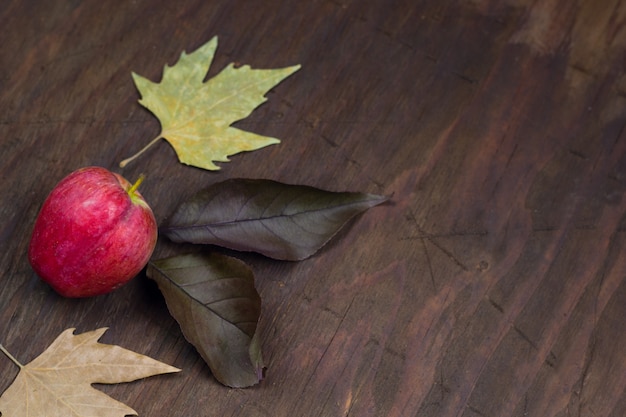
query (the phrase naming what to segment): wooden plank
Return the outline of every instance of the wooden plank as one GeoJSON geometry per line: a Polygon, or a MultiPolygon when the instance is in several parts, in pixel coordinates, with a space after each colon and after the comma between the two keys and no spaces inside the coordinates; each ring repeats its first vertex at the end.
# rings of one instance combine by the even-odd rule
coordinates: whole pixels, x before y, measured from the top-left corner
{"type": "MultiPolygon", "coordinates": [[[[0,14],[3,33],[0,51],[0,176],[0,263],[3,273],[0,294],[0,342],[25,363],[37,356],[62,330],[75,326],[80,332],[110,326],[103,339],[180,367],[184,372],[121,385],[97,387],[145,415],[308,416],[621,416],[626,414],[625,287],[626,91],[624,64],[626,6],[618,0],[402,1],[213,1],[35,1],[5,1],[0,14]],[[276,262],[251,254],[238,255],[253,267],[264,306],[259,327],[268,368],[265,381],[253,389],[233,390],[219,385],[169,315],[159,291],[143,274],[111,295],[82,300],[61,299],[32,272],[25,256],[32,224],[47,193],[66,173],[85,165],[102,165],[132,179],[147,173],[142,189],[161,222],[181,200],[208,184],[234,177],[266,178],[336,190],[367,191],[391,196],[392,202],[361,215],[315,257],[299,263],[276,262]],[[269,93],[269,101],[237,126],[283,139],[282,144],[235,156],[217,174],[179,165],[171,147],[163,142],[123,170],[116,165],[158,134],[158,121],[140,105],[130,76],[131,70],[157,81],[165,65],[217,35],[220,42],[211,74],[233,61],[267,69],[302,63],[302,69],[269,93]]],[[[0,358],[0,391],[10,384],[18,369],[0,358]]],[[[182,248],[160,239],[155,258],[177,252],[182,248]]]]}

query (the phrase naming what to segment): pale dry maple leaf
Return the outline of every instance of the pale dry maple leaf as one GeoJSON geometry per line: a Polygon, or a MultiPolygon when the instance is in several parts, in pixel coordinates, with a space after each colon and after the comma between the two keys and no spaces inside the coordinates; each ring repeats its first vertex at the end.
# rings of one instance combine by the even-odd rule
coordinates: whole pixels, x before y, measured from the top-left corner
{"type": "Polygon", "coordinates": [[[72,334],[75,329],[71,328],[61,333],[53,343],[38,357],[26,365],[22,365],[3,349],[6,354],[20,367],[20,372],[12,384],[0,397],[0,412],[3,417],[119,417],[137,414],[133,409],[97,390],[92,387],[92,383],[113,384],[132,381],[159,374],[177,372],[181,370],[151,358],[117,346],[98,343],[97,341],[107,329],[103,328],[77,335],[72,334]]]}
{"type": "Polygon", "coordinates": [[[255,108],[267,100],[265,94],[284,79],[299,69],[300,65],[277,69],[253,69],[247,65],[236,67],[232,63],[211,79],[204,81],[214,56],[217,45],[217,36],[188,55],[184,51],[176,65],[164,67],[161,83],[153,82],[135,73],[132,74],[136,86],[142,97],[139,102],[148,109],[159,119],[161,126],[161,133],[136,155],[121,162],[120,166],[124,166],[161,138],[166,139],[173,147],[182,163],[209,170],[219,170],[213,161],[224,162],[229,161],[228,156],[244,151],[251,151],[273,144],[280,143],[279,139],[260,135],[235,128],[230,125],[249,116],[255,108]]]}

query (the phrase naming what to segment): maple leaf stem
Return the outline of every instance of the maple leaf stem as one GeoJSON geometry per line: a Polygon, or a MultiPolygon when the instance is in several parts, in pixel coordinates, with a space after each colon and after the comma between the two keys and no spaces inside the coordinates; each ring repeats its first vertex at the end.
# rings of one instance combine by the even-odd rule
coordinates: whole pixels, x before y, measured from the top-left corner
{"type": "Polygon", "coordinates": [[[1,343],[0,346],[0,351],[6,355],[9,359],[21,369],[24,367],[11,353],[7,351],[1,343]]]}
{"type": "Polygon", "coordinates": [[[152,140],[145,146],[142,149],[132,156],[121,161],[119,165],[122,169],[123,168],[129,163],[138,157],[142,154],[159,140],[163,138],[164,137],[160,134],[152,140]]]}

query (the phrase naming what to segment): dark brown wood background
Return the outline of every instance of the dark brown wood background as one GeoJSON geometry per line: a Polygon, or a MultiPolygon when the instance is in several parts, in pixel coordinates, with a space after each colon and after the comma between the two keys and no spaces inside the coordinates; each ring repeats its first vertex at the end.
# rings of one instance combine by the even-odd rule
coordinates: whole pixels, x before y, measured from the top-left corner
{"type": "MultiPolygon", "coordinates": [[[[0,342],[24,363],[36,358],[61,331],[72,326],[81,332],[109,326],[103,339],[183,368],[183,373],[98,388],[137,410],[140,416],[467,416],[626,416],[626,132],[626,3],[619,0],[266,0],[165,1],[161,0],[3,0],[0,9],[0,342]],[[265,178],[335,190],[364,191],[392,196],[392,203],[369,210],[354,221],[315,257],[299,263],[276,262],[250,254],[238,255],[253,267],[264,306],[259,326],[267,368],[266,380],[252,389],[228,389],[218,384],[193,348],[186,343],[155,285],[143,275],[112,294],[85,300],[62,299],[38,279],[28,264],[26,250],[34,219],[49,190],[67,173],[86,165],[101,165],[134,180],[141,172],[149,175],[141,189],[161,222],[181,200],[207,185],[233,177],[265,178]],[[116,165],[159,133],[159,122],[139,104],[130,71],[159,81],[164,63],[173,64],[183,50],[192,51],[215,35],[220,39],[212,75],[231,61],[267,69],[302,64],[302,69],[268,93],[269,100],[238,127],[283,139],[280,145],[235,156],[216,173],[180,165],[171,147],[164,141],[123,170],[116,165]]],[[[18,370],[8,359],[0,358],[0,391],[9,386],[18,370]]],[[[155,258],[182,250],[162,239],[155,252],[155,258]]]]}

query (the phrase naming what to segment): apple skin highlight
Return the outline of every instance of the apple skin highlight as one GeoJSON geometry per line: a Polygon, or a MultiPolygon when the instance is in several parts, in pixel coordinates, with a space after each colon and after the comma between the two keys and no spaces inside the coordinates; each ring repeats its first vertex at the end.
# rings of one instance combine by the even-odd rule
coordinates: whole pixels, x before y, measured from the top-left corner
{"type": "Polygon", "coordinates": [[[29,262],[37,274],[62,296],[75,298],[95,296],[107,293],[123,285],[139,273],[149,260],[157,241],[157,225],[152,210],[134,186],[121,176],[100,167],[86,167],[73,172],[59,182],[46,199],[36,220],[28,250],[29,262]]]}

